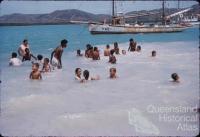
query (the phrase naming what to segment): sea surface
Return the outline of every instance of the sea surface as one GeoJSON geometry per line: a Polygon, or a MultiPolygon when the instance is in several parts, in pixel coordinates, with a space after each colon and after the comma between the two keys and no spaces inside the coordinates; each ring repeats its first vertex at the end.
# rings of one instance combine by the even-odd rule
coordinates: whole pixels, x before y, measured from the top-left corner
{"type": "Polygon", "coordinates": [[[97,135],[112,136],[196,136],[199,132],[199,126],[198,113],[194,110],[198,107],[199,101],[199,27],[190,28],[180,33],[135,34],[101,35],[91,35],[88,31],[87,25],[42,25],[40,26],[12,26],[0,27],[0,47],[1,91],[1,101],[0,134],[7,136],[71,136],[75,135],[92,136],[97,135]],[[63,69],[54,71],[47,74],[42,74],[43,80],[39,81],[29,80],[29,75],[31,71],[31,62],[25,62],[21,67],[9,67],[8,63],[12,52],[17,50],[24,38],[29,40],[31,51],[34,55],[41,54],[45,57],[49,57],[53,49],[60,44],[60,40],[65,38],[69,41],[68,46],[64,51],[62,59],[63,65],[63,69]],[[117,64],[113,65],[108,63],[108,58],[103,56],[103,50],[108,43],[112,48],[115,41],[119,43],[120,50],[127,50],[129,38],[134,38],[143,50],[139,53],[127,52],[127,55],[116,55],[117,60],[117,64]],[[87,42],[100,48],[101,60],[97,61],[76,56],[76,50],[81,49],[83,51],[87,42]],[[92,81],[82,84],[74,80],[74,70],[78,67],[89,70],[91,76],[100,76],[100,80],[96,81],[92,81]],[[116,67],[118,78],[114,80],[109,80],[109,68],[116,67]],[[170,77],[175,71],[180,77],[180,83],[173,83],[170,77]],[[158,55],[154,58],[151,57],[151,50],[156,50],[158,55]],[[188,122],[188,117],[193,119],[188,122]]]}
{"type": "Polygon", "coordinates": [[[141,33],[137,34],[123,34],[101,35],[91,35],[88,29],[88,25],[37,25],[35,26],[6,26],[0,27],[0,43],[1,49],[0,47],[1,58],[10,53],[17,50],[23,39],[28,39],[31,47],[31,51],[35,54],[48,54],[50,49],[54,48],[59,45],[59,44],[62,39],[66,39],[69,41],[67,51],[73,51],[77,49],[84,49],[86,44],[90,43],[92,45],[103,45],[110,44],[116,42],[123,43],[129,41],[130,38],[134,38],[137,42],[141,44],[144,42],[161,42],[184,41],[199,41],[199,30],[198,26],[193,28],[188,29],[183,32],[179,33],[157,33],[145,34],[141,33]]]}

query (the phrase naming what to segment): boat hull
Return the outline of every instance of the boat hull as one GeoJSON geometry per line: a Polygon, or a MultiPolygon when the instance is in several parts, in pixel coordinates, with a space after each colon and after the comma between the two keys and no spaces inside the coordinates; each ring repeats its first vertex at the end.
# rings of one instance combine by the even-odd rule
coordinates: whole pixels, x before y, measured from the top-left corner
{"type": "Polygon", "coordinates": [[[165,26],[149,27],[150,26],[142,27],[126,26],[116,26],[106,25],[102,25],[90,24],[89,27],[89,31],[93,34],[115,34],[132,33],[159,33],[170,32],[168,33],[173,32],[180,32],[186,29],[186,27],[178,26],[165,26]]]}

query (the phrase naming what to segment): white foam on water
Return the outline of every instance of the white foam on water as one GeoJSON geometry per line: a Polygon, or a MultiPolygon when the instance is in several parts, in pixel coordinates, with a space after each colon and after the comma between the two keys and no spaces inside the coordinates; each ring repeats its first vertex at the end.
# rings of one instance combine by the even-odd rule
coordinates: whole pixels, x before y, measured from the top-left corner
{"type": "MultiPolygon", "coordinates": [[[[198,42],[168,42],[164,43],[160,42],[158,43],[142,43],[142,53],[137,53],[127,52],[127,55],[116,55],[117,59],[117,64],[113,65],[108,63],[108,57],[101,56],[101,61],[94,61],[81,57],[76,57],[76,52],[64,52],[62,60],[63,66],[63,70],[56,70],[47,74],[42,74],[44,80],[38,81],[29,80],[29,75],[31,71],[31,63],[26,63],[19,67],[3,67],[2,73],[1,94],[1,115],[0,132],[4,135],[13,136],[24,136],[33,135],[37,136],[48,135],[66,136],[69,135],[118,135],[125,136],[136,135],[140,136],[157,135],[162,136],[169,135],[180,136],[184,135],[191,136],[197,135],[198,131],[177,131],[177,123],[172,123],[160,122],[157,114],[151,114],[147,112],[148,105],[163,106],[195,106],[199,100],[199,68],[198,42]],[[74,80],[74,70],[79,66],[82,70],[89,69],[91,76],[99,75],[101,79],[97,81],[90,81],[83,84],[79,83],[74,80]],[[109,67],[116,67],[119,78],[112,80],[109,79],[109,67]],[[175,83],[171,82],[171,74],[175,72],[180,76],[180,83],[175,83]],[[152,50],[156,50],[158,55],[154,58],[150,57],[152,50]]],[[[120,49],[128,49],[128,43],[119,43],[120,49]]],[[[103,55],[103,50],[102,46],[98,45],[101,50],[101,55],[103,55]]],[[[198,122],[193,122],[192,125],[198,125],[198,122]]],[[[186,113],[186,115],[193,115],[193,113],[186,113]]]]}

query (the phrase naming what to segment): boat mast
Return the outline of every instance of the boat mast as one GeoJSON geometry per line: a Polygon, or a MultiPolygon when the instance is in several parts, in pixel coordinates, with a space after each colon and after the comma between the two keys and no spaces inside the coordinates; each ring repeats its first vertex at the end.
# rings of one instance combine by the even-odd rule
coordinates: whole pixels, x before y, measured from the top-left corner
{"type": "Polygon", "coordinates": [[[114,0],[112,0],[112,17],[116,16],[115,15],[115,9],[114,4],[114,0]]]}
{"type": "Polygon", "coordinates": [[[165,0],[163,0],[162,5],[162,25],[165,25],[165,0]]]}
{"type": "Polygon", "coordinates": [[[115,25],[115,2],[116,1],[112,0],[112,25],[115,25]]]}

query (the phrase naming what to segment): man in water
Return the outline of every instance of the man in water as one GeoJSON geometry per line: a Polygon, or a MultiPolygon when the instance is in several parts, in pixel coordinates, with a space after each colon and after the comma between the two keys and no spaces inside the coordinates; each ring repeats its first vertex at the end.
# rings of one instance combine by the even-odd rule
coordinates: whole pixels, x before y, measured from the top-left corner
{"type": "Polygon", "coordinates": [[[25,53],[26,55],[25,49],[28,48],[29,50],[28,40],[26,39],[24,39],[22,44],[20,46],[18,50],[18,54],[22,57],[24,57],[25,53]]]}
{"type": "Polygon", "coordinates": [[[132,38],[128,41],[130,42],[129,45],[128,51],[132,51],[130,52],[136,51],[136,46],[137,44],[132,38]]]}
{"type": "Polygon", "coordinates": [[[62,63],[61,59],[63,51],[63,49],[67,47],[67,45],[68,41],[66,39],[62,39],[64,40],[61,40],[61,45],[56,48],[51,54],[51,62],[52,66],[57,67],[59,69],[63,68],[62,67],[62,63]]]}
{"type": "Polygon", "coordinates": [[[108,45],[106,45],[106,49],[104,51],[104,56],[109,56],[110,54],[110,46],[108,45]]]}

